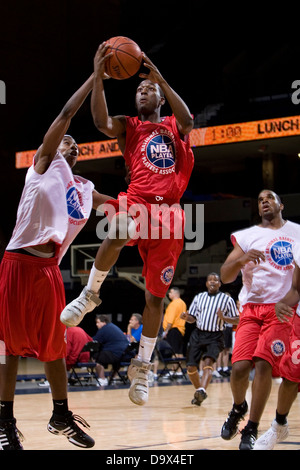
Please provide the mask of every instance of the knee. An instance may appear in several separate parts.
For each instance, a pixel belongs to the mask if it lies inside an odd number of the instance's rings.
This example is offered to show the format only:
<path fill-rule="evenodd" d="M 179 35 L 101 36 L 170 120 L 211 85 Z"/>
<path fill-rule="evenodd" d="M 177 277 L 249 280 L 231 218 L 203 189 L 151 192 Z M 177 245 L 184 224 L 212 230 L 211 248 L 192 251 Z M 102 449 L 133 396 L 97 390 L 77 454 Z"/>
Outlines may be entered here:
<path fill-rule="evenodd" d="M 262 359 L 258 358 L 255 361 L 255 374 L 258 375 L 266 376 L 267 375 L 271 375 L 272 373 L 272 367 L 270 363 Z"/>
<path fill-rule="evenodd" d="M 188 365 L 187 368 L 187 370 L 188 374 L 192 375 L 193 374 L 197 372 L 198 372 L 198 368 L 197 367 L 192 365 Z"/>
<path fill-rule="evenodd" d="M 163 313 L 163 299 L 155 296 L 148 291 L 146 291 L 145 296 L 146 305 L 147 307 L 151 312 L 159 314 L 159 315 Z"/>
<path fill-rule="evenodd" d="M 252 366 L 252 363 L 248 361 L 238 361 L 233 364 L 231 378 L 234 380 L 238 381 L 246 379 L 248 379 Z"/>
<path fill-rule="evenodd" d="M 129 228 L 132 221 L 133 220 L 129 217 L 125 213 L 123 214 L 119 214 L 114 217 L 111 223 L 108 234 L 108 238 L 113 241 L 117 244 L 123 245 L 131 238 L 129 234 Z"/>
<path fill-rule="evenodd" d="M 208 372 L 206 373 L 212 374 L 214 369 L 213 366 L 215 361 L 211 358 L 206 358 L 204 361 L 203 368 L 203 372 L 206 371 Z"/>
<path fill-rule="evenodd" d="M 299 383 L 293 382 L 285 378 L 283 378 L 280 387 L 281 390 L 283 390 L 289 394 L 290 394 L 293 392 L 296 394 L 298 394 L 299 387 Z"/>

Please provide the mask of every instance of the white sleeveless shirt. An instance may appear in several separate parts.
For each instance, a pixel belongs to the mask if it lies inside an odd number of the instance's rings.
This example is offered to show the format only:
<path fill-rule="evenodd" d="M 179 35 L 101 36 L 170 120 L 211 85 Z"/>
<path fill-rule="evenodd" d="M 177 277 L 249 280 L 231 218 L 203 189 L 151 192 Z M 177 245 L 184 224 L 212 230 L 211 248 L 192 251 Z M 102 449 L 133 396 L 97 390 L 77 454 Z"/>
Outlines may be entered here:
<path fill-rule="evenodd" d="M 94 187 L 93 183 L 81 177 L 73 175 L 70 167 L 61 153 L 57 152 L 47 171 L 41 175 L 36 172 L 33 165 L 28 169 L 23 190 L 18 207 L 16 225 L 6 250 L 17 249 L 44 244 L 50 241 L 54 242 L 59 246 L 58 259 L 59 263 L 72 242 L 88 220 L 92 207 L 92 194 Z"/>
<path fill-rule="evenodd" d="M 251 262 L 247 263 L 242 270 L 243 286 L 240 293 L 239 298 L 242 305 L 249 303 L 261 303 L 268 304 L 277 302 L 287 293 L 291 286 L 294 267 L 293 249 L 296 241 L 300 241 L 300 225 L 287 221 L 281 228 L 275 230 L 258 226 L 254 226 L 247 229 L 241 230 L 232 234 L 231 239 L 234 246 L 237 241 L 238 244 L 245 253 L 252 249 L 263 251 L 266 259 L 258 264 Z"/>

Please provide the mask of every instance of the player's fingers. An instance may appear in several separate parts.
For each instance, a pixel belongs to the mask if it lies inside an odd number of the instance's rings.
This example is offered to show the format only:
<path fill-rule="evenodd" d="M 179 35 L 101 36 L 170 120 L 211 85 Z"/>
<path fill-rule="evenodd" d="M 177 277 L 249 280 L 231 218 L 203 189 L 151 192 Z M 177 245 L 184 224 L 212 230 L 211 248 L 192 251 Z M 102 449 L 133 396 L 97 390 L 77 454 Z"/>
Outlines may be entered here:
<path fill-rule="evenodd" d="M 147 55 L 143 52 L 142 55 L 143 59 L 146 63 L 152 65 L 150 64 L 154 65 Z"/>
<path fill-rule="evenodd" d="M 294 311 L 290 307 L 286 306 L 281 306 L 281 307 L 276 309 L 276 315 L 280 322 L 288 322 L 291 317 L 293 317 Z"/>
<path fill-rule="evenodd" d="M 107 61 L 113 54 L 113 52 L 111 52 L 105 55 L 102 56 L 104 57 L 102 57 L 104 61 Z"/>

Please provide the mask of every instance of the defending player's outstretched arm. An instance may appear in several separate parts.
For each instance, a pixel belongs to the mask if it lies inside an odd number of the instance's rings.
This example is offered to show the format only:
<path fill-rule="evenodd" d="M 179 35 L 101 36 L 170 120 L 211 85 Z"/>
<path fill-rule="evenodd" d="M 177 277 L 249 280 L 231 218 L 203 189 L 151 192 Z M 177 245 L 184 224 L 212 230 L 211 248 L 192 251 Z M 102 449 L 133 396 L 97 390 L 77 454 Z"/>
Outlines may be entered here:
<path fill-rule="evenodd" d="M 93 83 L 93 75 L 91 75 L 87 81 L 75 92 L 65 105 L 57 117 L 51 125 L 44 137 L 42 145 L 39 148 L 35 157 L 35 171 L 38 173 L 43 174 L 47 169 L 55 156 L 57 149 L 68 129 L 70 125 L 71 120 L 81 106 L 92 89 Z"/>

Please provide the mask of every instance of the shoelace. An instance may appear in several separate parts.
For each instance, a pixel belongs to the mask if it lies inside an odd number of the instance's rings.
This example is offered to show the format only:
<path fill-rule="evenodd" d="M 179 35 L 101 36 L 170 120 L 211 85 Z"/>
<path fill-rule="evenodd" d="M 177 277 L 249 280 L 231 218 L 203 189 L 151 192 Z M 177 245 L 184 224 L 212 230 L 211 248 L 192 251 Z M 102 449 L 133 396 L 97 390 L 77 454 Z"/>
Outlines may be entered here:
<path fill-rule="evenodd" d="M 72 420 L 77 422 L 83 425 L 84 427 L 89 428 L 90 428 L 90 426 L 83 418 L 78 415 L 74 415 L 74 413 L 71 418 Z"/>
<path fill-rule="evenodd" d="M 277 440 L 277 436 L 274 436 L 274 433 L 269 430 L 265 435 L 260 438 L 260 443 L 261 445 L 265 445 L 269 443 L 270 438 L 276 442 Z"/>
<path fill-rule="evenodd" d="M 256 433 L 253 429 L 245 427 L 244 429 L 240 430 L 239 429 L 239 433 L 243 436 L 241 437 L 247 437 L 245 438 L 252 439 L 250 438 L 256 439 Z"/>
<path fill-rule="evenodd" d="M 22 442 L 26 439 L 25 438 L 21 431 L 17 428 L 16 431 L 17 429 L 17 435 L 18 439 Z"/>
<path fill-rule="evenodd" d="M 71 415 L 67 420 L 66 425 L 67 423 L 67 427 L 63 430 L 63 434 L 68 438 L 71 438 L 76 435 L 81 436 L 83 436 L 85 433 L 77 426 L 76 422 L 80 423 L 82 425 L 86 428 L 90 428 L 89 424 L 81 417 L 77 415 Z"/>
<path fill-rule="evenodd" d="M 225 422 L 225 425 L 226 427 L 231 426 L 236 426 L 244 419 L 243 415 L 241 416 L 237 416 L 237 413 L 233 410 L 232 409 L 229 413 L 228 417 Z"/>

